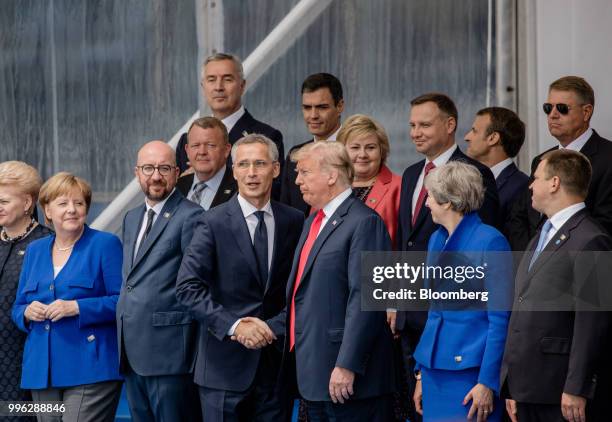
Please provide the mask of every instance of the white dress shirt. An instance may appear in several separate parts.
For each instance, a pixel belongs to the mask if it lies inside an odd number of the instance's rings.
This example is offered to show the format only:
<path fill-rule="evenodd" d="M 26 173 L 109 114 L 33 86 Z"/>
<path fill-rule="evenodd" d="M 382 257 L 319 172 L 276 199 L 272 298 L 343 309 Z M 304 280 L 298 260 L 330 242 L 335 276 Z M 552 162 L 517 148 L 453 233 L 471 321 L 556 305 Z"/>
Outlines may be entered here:
<path fill-rule="evenodd" d="M 565 147 L 559 144 L 559 149 L 567 149 L 580 152 L 588 140 L 592 135 L 593 131 L 590 126 L 584 133 L 577 138 L 571 142 Z"/>
<path fill-rule="evenodd" d="M 343 126 L 339 126 L 338 129 L 327 138 L 324 140 L 329 141 L 335 141 L 337 140 L 337 136 L 342 127 Z M 322 139 L 319 139 L 315 136 L 312 138 L 316 141 L 320 140 Z"/>
<path fill-rule="evenodd" d="M 551 227 L 543 244 L 541 245 L 543 250 L 547 244 L 556 234 L 561 227 L 574 215 L 578 212 L 586 207 L 584 202 L 580 202 L 572 205 L 563 209 L 559 211 L 550 218 Z"/>
<path fill-rule="evenodd" d="M 140 230 L 137 239 L 136 246 L 135 246 L 133 259 L 135 259 L 140 246 L 141 241 L 145 231 L 147 223 L 147 214 L 150 208 L 155 212 L 153 219 L 151 227 L 153 227 L 163 208 L 168 199 L 174 194 L 175 188 L 173 191 L 162 201 L 153 206 L 150 206 L 146 199 L 145 202 L 145 207 L 146 207 Z"/>
<path fill-rule="evenodd" d="M 320 234 L 323 229 L 329 220 L 329 219 L 335 212 L 340 205 L 350 196 L 352 192 L 352 188 L 348 188 L 339 194 L 323 207 L 323 211 L 325 215 L 322 221 L 319 231 L 317 235 Z"/>
<path fill-rule="evenodd" d="M 513 163 L 512 159 L 510 158 L 506 158 L 506 159 L 498 163 L 491 167 L 490 168 L 490 169 L 494 176 L 494 179 L 497 179 L 503 170 Z"/>
<path fill-rule="evenodd" d="M 414 216 L 415 209 L 421 189 L 422 189 L 424 181 L 424 171 L 425 167 L 429 161 L 427 158 L 425 164 L 419 176 L 415 189 L 413 193 L 411 210 Z M 457 144 L 453 144 L 450 148 L 433 160 L 433 164 L 434 164 L 436 168 L 441 166 L 447 163 L 452 155 L 457 148 Z"/>
<path fill-rule="evenodd" d="M 244 115 L 245 111 L 245 110 L 244 106 L 241 106 L 238 110 L 230 115 L 223 119 L 222 120 L 223 124 L 225 125 L 228 132 L 229 133 L 233 128 L 239 119 Z"/>
<path fill-rule="evenodd" d="M 223 166 L 212 178 L 205 182 L 207 187 L 202 191 L 199 204 L 205 210 L 209 209 L 220 186 L 226 171 L 226 166 Z M 191 200 L 195 192 L 196 186 L 200 181 L 195 173 L 194 174 L 193 183 L 188 193 L 187 198 Z"/>

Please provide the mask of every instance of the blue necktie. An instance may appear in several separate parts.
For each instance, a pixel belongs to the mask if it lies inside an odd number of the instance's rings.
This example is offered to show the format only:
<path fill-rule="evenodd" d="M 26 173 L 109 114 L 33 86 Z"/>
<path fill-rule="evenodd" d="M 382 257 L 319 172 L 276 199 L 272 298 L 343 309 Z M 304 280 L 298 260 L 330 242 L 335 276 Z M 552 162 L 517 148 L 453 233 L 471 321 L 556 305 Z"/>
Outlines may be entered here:
<path fill-rule="evenodd" d="M 254 240 L 253 244 L 257 261 L 260 278 L 265 287 L 267 283 L 268 275 L 268 239 L 267 228 L 264 219 L 264 211 L 256 211 L 255 214 L 258 220 L 254 235 Z"/>
<path fill-rule="evenodd" d="M 545 241 L 552 227 L 550 220 L 546 220 L 541 230 L 540 235 L 538 242 L 531 259 L 529 266 L 529 271 L 538 257 L 545 246 Z"/>

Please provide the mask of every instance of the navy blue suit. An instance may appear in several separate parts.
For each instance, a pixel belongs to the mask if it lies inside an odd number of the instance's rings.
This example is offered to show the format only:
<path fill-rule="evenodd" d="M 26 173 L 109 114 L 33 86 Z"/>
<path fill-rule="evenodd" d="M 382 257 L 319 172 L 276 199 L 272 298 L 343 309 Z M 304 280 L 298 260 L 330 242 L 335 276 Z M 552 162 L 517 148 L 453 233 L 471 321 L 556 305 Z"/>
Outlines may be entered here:
<path fill-rule="evenodd" d="M 390 239 L 384 223 L 377 213 L 351 195 L 337 209 L 320 232 L 310 252 L 295 297 L 295 352 L 289 352 L 289 342 L 285 341 L 283 360 L 282 384 L 286 389 L 295 380 L 301 397 L 310 402 L 330 402 L 329 383 L 332 370 L 337 366 L 355 372 L 354 393 L 348 404 L 364 399 L 384 396 L 394 391 L 395 383 L 392 353 L 392 338 L 384 312 L 361 312 L 361 251 L 383 251 L 391 249 Z M 301 252 L 315 215 L 307 218 L 295 255 L 287 287 L 287 301 L 291 302 Z M 290 328 L 285 312 L 270 323 L 277 336 Z M 367 414 L 353 414 L 348 420 L 369 420 Z"/>
<path fill-rule="evenodd" d="M 292 147 L 289 152 L 280 176 L 281 184 L 280 201 L 301 211 L 307 216 L 309 215 L 311 207 L 303 199 L 299 186 L 295 183 L 297 177 L 296 164 L 290 160 L 290 157 L 293 152 L 314 141 L 311 138 L 310 140 Z"/>
<path fill-rule="evenodd" d="M 505 225 L 510 213 L 513 202 L 518 198 L 521 193 L 528 189 L 529 183 L 529 176 L 519 170 L 513 162 L 500 173 L 496 180 L 500 204 L 500 220 L 504 226 L 504 234 L 506 234 Z"/>
<path fill-rule="evenodd" d="M 282 170 L 284 167 L 284 146 L 282 133 L 278 130 L 267 124 L 257 120 L 245 108 L 245 112 L 235 124 L 228 134 L 230 144 L 233 145 L 246 134 L 251 134 L 255 133 L 264 135 L 274 142 L 277 147 L 279 155 L 279 162 Z M 188 159 L 185 148 L 187 144 L 187 133 L 183 133 L 177 145 L 176 152 L 177 164 L 181 173 L 188 169 Z M 280 178 L 275 178 L 273 185 L 272 195 L 274 199 L 278 199 L 280 195 L 281 183 Z M 231 170 L 231 155 L 228 158 L 228 166 Z"/>
<path fill-rule="evenodd" d="M 235 392 L 245 392 L 255 384 L 275 386 L 282 356 L 280 345 L 273 344 L 258 350 L 249 350 L 236 341 L 231 341 L 227 333 L 238 318 L 251 316 L 266 320 L 278 314 L 284 309 L 286 286 L 293 256 L 303 225 L 303 214 L 293 208 L 273 201 L 271 205 L 275 223 L 272 263 L 267 280 L 262 280 L 257 265 L 256 257 L 244 216 L 236 195 L 228 201 L 206 212 L 199 222 L 191 244 L 185 254 L 177 280 L 177 296 L 181 302 L 200 323 L 199 345 L 195 371 L 195 381 L 198 385 L 211 389 Z M 208 410 L 203 406 L 205 420 L 209 420 Z M 256 420 L 276 420 L 270 415 Z"/>

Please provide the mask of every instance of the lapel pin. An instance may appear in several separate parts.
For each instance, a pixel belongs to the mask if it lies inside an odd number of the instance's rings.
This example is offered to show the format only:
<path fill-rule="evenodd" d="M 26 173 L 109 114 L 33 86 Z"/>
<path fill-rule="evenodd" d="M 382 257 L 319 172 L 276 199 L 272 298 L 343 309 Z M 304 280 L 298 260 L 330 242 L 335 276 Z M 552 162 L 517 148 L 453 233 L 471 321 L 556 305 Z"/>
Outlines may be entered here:
<path fill-rule="evenodd" d="M 335 220 L 334 221 L 333 219 L 332 224 L 334 227 L 337 223 L 337 221 Z"/>
<path fill-rule="evenodd" d="M 17 253 L 17 255 L 22 256 L 25 254 L 25 250 L 19 250 Z"/>
<path fill-rule="evenodd" d="M 555 243 L 555 245 L 559 245 L 561 241 L 560 239 L 557 239 Z"/>
<path fill-rule="evenodd" d="M 247 136 L 248 134 L 248 133 L 246 130 L 242 132 L 243 137 L 244 136 Z"/>
<path fill-rule="evenodd" d="M 226 189 L 225 191 L 224 189 L 224 194 L 231 194 L 231 190 L 230 189 Z"/>
<path fill-rule="evenodd" d="M 371 203 L 375 203 L 376 201 L 377 200 L 373 198 L 369 200 Z"/>
<path fill-rule="evenodd" d="M 165 212 L 163 215 L 165 219 L 166 217 L 166 219 L 170 218 L 171 214 L 169 212 Z"/>
<path fill-rule="evenodd" d="M 562 241 L 566 239 L 566 235 L 564 234 L 563 233 L 560 237 L 561 242 Z"/>

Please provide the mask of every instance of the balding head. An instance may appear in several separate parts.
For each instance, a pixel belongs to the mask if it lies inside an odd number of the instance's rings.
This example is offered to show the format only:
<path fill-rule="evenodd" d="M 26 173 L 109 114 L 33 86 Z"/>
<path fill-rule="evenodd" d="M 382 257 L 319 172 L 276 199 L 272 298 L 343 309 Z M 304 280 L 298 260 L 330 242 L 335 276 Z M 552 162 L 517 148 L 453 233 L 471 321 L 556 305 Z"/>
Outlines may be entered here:
<path fill-rule="evenodd" d="M 176 157 L 174 149 L 162 140 L 154 140 L 146 144 L 139 150 L 135 170 L 135 174 L 144 193 L 148 203 L 152 206 L 168 197 L 175 187 L 178 177 L 179 170 L 176 166 Z"/>

